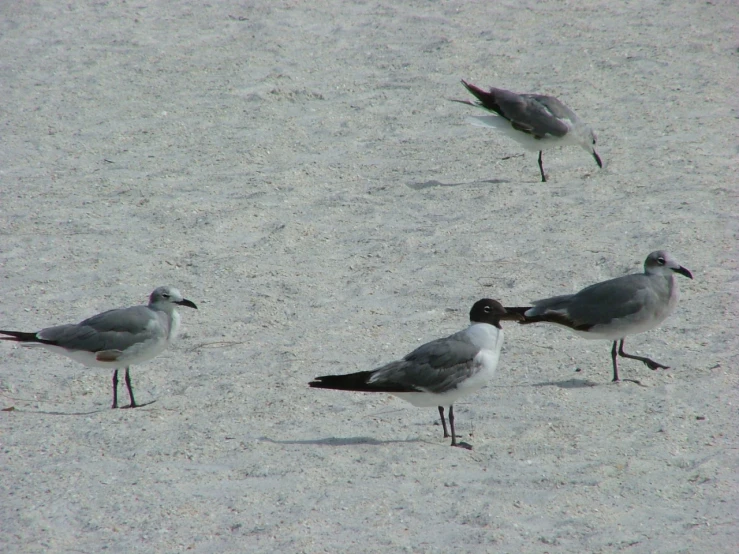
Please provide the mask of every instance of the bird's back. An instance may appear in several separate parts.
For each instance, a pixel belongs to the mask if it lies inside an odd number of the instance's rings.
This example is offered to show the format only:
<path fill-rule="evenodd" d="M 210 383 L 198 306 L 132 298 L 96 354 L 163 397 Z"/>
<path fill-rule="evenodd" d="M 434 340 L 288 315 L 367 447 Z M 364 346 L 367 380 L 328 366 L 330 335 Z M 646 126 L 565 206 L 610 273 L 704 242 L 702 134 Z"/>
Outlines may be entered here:
<path fill-rule="evenodd" d="M 670 299 L 674 280 L 670 277 L 655 275 L 633 274 L 594 284 L 572 295 L 564 295 L 536 301 L 526 315 L 529 322 L 546 321 L 564 325 L 576 331 L 586 332 L 589 338 L 622 338 L 627 335 L 646 331 L 657 326 L 672 312 L 675 303 Z"/>
<path fill-rule="evenodd" d="M 71 324 L 52 327 L 41 330 L 37 335 L 45 343 L 59 346 L 66 349 L 93 352 L 112 350 L 124 351 L 138 344 L 153 343 L 167 339 L 169 324 L 165 314 L 159 314 L 144 306 L 137 306 L 128 308 L 110 310 L 91 317 L 77 324 Z"/>

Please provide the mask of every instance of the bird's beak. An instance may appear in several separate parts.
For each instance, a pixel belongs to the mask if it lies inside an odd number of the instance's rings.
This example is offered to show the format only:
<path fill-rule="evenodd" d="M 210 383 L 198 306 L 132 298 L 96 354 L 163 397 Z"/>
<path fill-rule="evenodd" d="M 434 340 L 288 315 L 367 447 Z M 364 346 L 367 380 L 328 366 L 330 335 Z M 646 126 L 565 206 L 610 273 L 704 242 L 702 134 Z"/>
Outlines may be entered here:
<path fill-rule="evenodd" d="M 678 266 L 680 267 L 672 270 L 675 272 L 685 276 L 691 279 L 693 279 L 693 275 L 690 270 L 682 266 Z"/>
<path fill-rule="evenodd" d="M 196 305 L 196 304 L 189 300 L 185 299 L 182 300 L 175 303 L 181 306 L 184 306 L 189 307 L 194 309 L 198 309 Z"/>
<path fill-rule="evenodd" d="M 595 150 L 594 151 L 593 149 L 592 154 L 599 168 L 602 168 L 603 166 L 601 159 Z"/>

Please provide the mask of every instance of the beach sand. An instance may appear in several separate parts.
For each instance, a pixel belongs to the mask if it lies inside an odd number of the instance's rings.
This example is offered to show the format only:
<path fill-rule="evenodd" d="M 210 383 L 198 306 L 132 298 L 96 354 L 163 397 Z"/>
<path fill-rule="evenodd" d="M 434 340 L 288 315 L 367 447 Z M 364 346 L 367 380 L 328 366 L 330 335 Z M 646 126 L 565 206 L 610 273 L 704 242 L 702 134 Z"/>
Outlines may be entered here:
<path fill-rule="evenodd" d="M 79 320 L 106 309 L 144 303 L 156 285 L 175 285 L 201 309 L 182 311 L 182 336 L 164 355 L 130 370 L 140 409 L 110 410 L 110 370 L 90 369 L 47 351 L 0 344 L 0 552 L 112 552 L 304 552 L 733 553 L 739 544 L 738 199 L 736 3 L 730 1 L 614 2 L 316 2 L 5 2 L 0 7 L 0 279 L 0 328 L 29 331 Z M 656 372 L 635 361 L 622 361 L 621 376 L 642 382 L 611 384 L 610 343 L 584 340 L 557 326 L 504 324 L 506 339 L 497 375 L 487 388 L 455 404 L 458 433 L 474 450 L 449 448 L 434 409 L 418 409 L 392 396 L 308 389 L 307 382 L 318 375 L 367 370 L 403 356 L 417 346 L 465 327 L 472 302 L 487 296 L 517 306 L 641 269 L 646 255 L 664 248 L 695 273 L 694 281 L 679 277 L 682 298 L 675 313 L 658 329 L 627 339 L 627 350 L 672 366 Z M 484 112 L 448 100 L 469 98 L 459 79 L 482 85 L 558 96 L 596 129 L 603 170 L 578 146 L 544 153 L 549 182 L 541 183 L 535 157 L 510 140 L 465 121 Z"/>

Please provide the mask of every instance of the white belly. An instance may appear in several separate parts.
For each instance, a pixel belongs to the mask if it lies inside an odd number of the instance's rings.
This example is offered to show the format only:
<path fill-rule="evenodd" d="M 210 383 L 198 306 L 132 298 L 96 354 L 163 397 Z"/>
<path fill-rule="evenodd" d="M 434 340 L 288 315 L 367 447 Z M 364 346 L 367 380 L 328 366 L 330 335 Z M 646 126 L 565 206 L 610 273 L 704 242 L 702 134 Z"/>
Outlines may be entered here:
<path fill-rule="evenodd" d="M 114 369 L 121 368 L 142 363 L 151 359 L 162 353 L 167 348 L 168 342 L 162 338 L 156 341 L 150 341 L 136 345 L 128 349 L 115 361 L 101 361 L 96 358 L 96 354 L 91 352 L 80 350 L 68 350 L 58 346 L 35 343 L 26 344 L 23 346 L 34 347 L 41 347 L 57 354 L 63 355 L 88 367 L 93 367 Z"/>

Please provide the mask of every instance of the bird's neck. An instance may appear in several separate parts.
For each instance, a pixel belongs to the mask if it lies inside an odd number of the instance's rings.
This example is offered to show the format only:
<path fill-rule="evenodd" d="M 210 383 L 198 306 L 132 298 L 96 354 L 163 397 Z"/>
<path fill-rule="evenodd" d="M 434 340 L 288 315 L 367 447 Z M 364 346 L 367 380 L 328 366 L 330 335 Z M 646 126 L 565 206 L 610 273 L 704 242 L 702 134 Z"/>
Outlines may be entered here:
<path fill-rule="evenodd" d="M 473 323 L 467 328 L 467 333 L 473 343 L 478 347 L 490 350 L 497 350 L 499 349 L 503 339 L 503 330 L 487 323 Z"/>
<path fill-rule="evenodd" d="M 673 305 L 678 302 L 679 296 L 679 289 L 678 282 L 674 274 L 670 274 L 672 275 L 667 276 L 667 283 L 669 298 L 669 304 Z"/>
<path fill-rule="evenodd" d="M 149 305 L 149 308 L 157 312 L 165 314 L 166 316 L 168 327 L 168 332 L 167 337 L 168 341 L 172 341 L 176 336 L 178 332 L 180 321 L 180 316 L 175 307 L 170 304 L 165 304 L 164 306 L 160 305 Z"/>
<path fill-rule="evenodd" d="M 170 321 L 168 340 L 172 341 L 175 339 L 179 331 L 180 321 L 180 315 L 176 309 L 172 309 L 169 313 L 169 323 Z"/>

